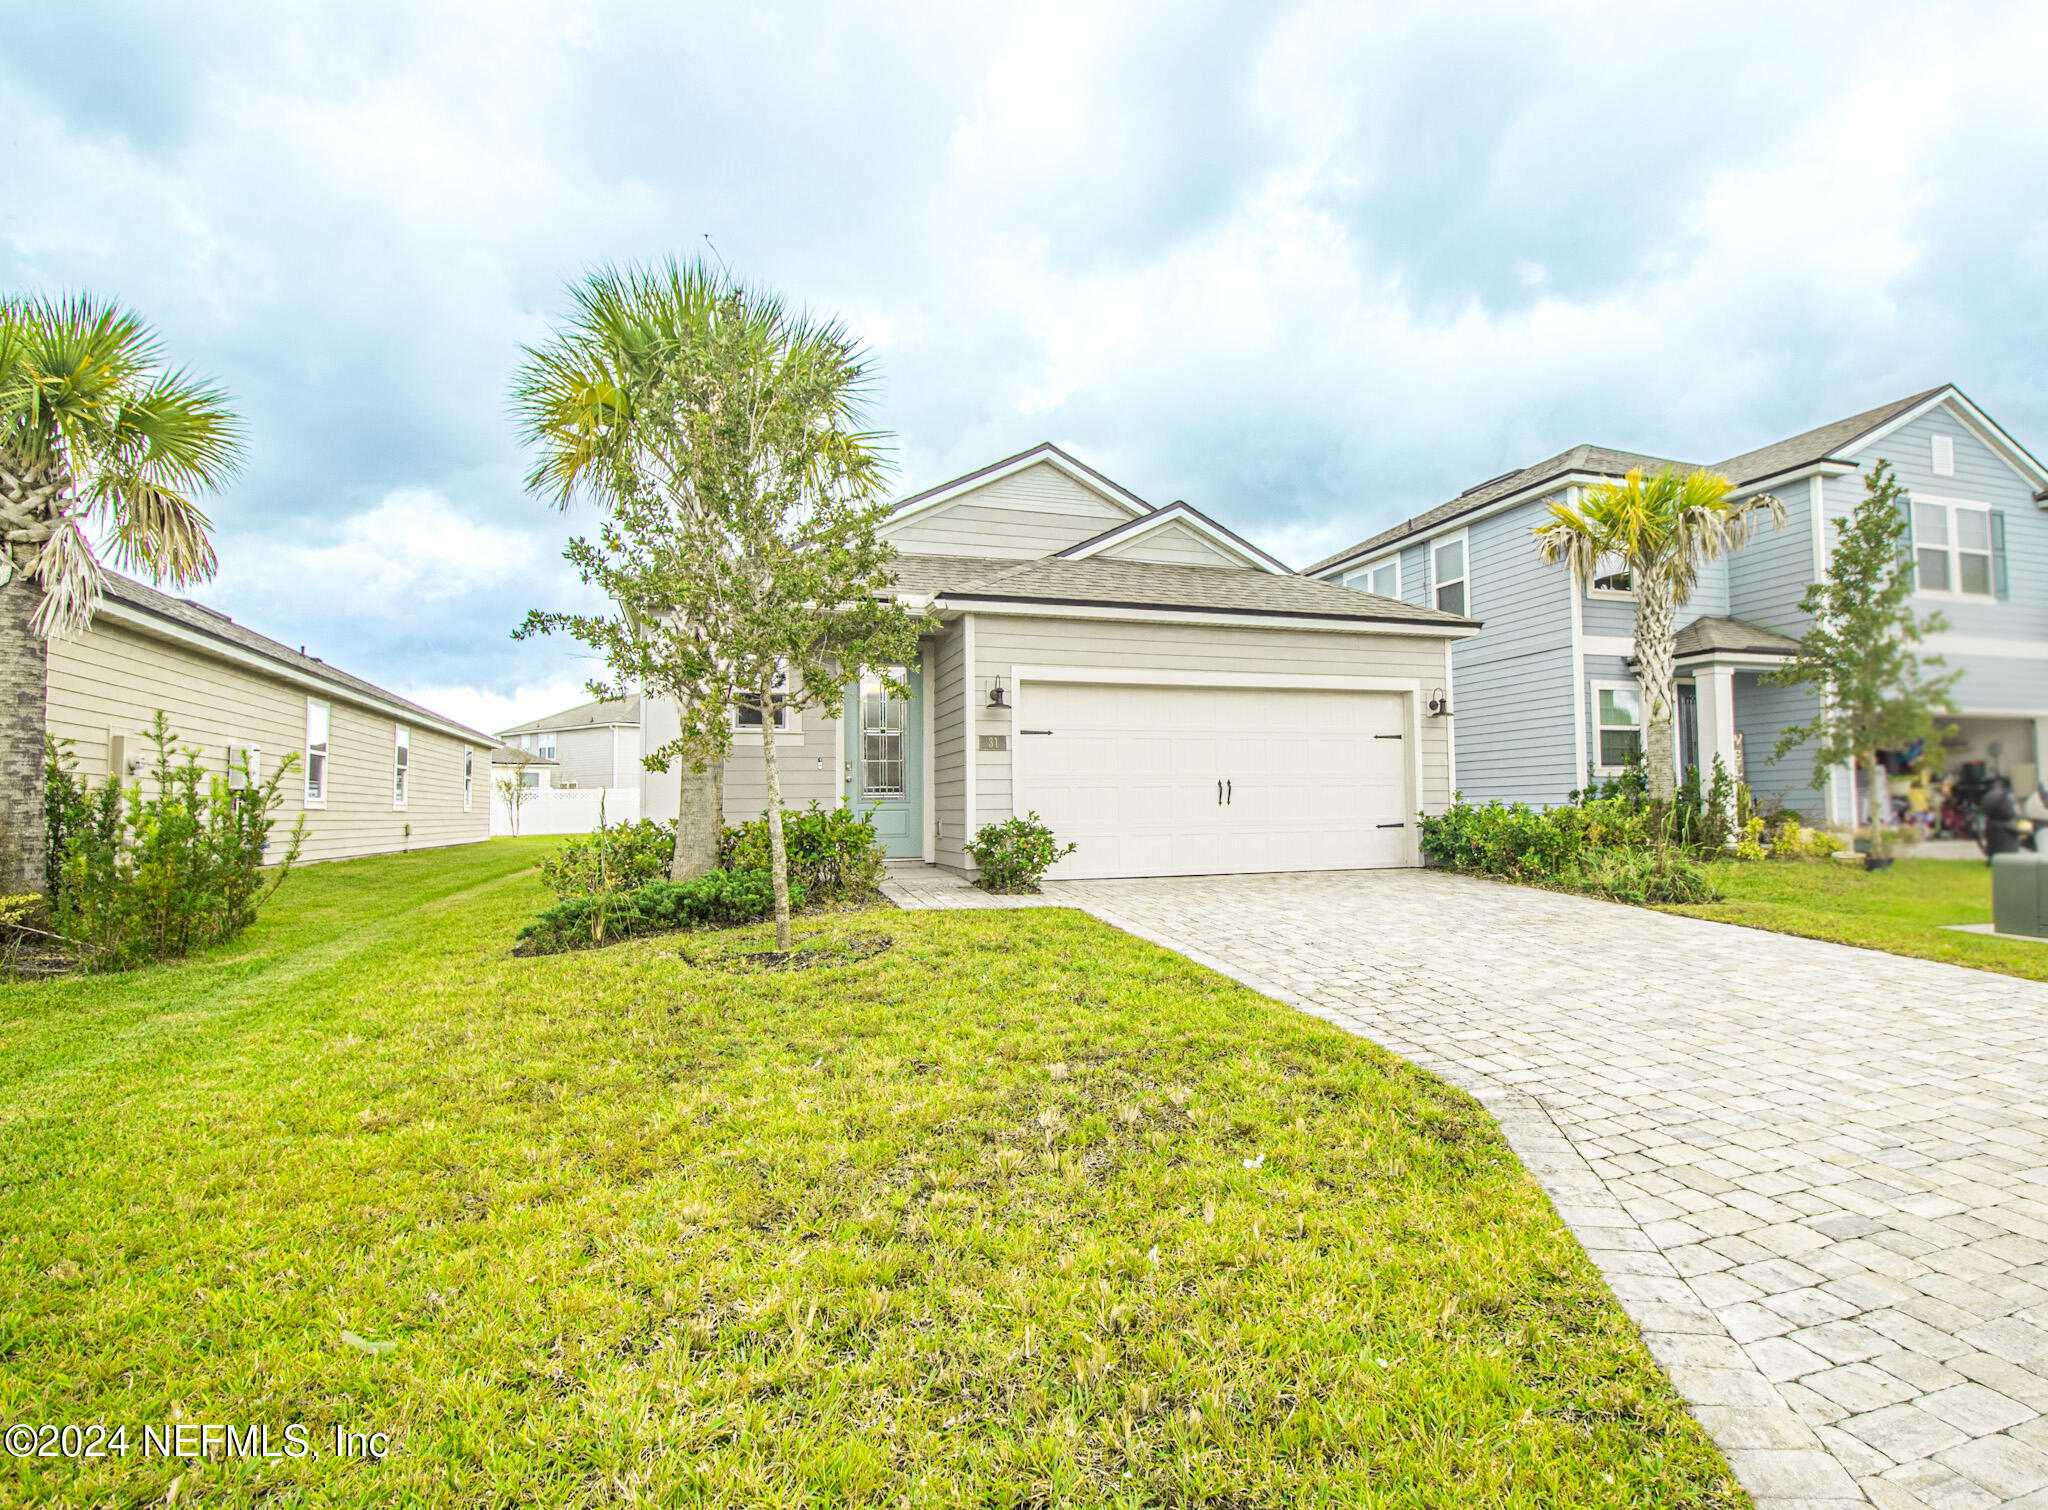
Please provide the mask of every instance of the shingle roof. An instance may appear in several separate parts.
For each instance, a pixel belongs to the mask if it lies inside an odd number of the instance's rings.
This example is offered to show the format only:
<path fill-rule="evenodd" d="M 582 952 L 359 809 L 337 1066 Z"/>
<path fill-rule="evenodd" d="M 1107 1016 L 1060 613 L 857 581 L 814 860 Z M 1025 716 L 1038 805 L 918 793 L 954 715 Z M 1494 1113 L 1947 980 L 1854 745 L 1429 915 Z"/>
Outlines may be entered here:
<path fill-rule="evenodd" d="M 1735 617 L 1711 616 L 1698 619 L 1679 630 L 1674 639 L 1674 656 L 1680 659 L 1690 656 L 1715 652 L 1788 655 L 1799 650 L 1799 641 L 1767 628 Z"/>
<path fill-rule="evenodd" d="M 640 697 L 636 694 L 622 698 L 589 702 L 558 713 L 516 725 L 500 732 L 502 738 L 524 733 L 580 727 L 596 724 L 628 724 L 637 726 L 640 721 Z"/>
<path fill-rule="evenodd" d="M 1950 385 L 1943 385 L 1742 454 L 1716 464 L 1713 470 L 1724 474 L 1738 486 L 1826 459 L 1858 438 L 1947 390 Z"/>
<path fill-rule="evenodd" d="M 426 720 L 474 737 L 480 745 L 492 745 L 494 738 L 399 696 L 369 682 L 244 627 L 226 615 L 188 599 L 176 598 L 111 570 L 106 573 L 106 596 L 110 599 L 253 654 L 347 694 L 409 711 Z"/>
<path fill-rule="evenodd" d="M 1304 570 L 1311 577 L 1332 566 L 1366 554 L 1392 542 L 1423 533 L 1501 499 L 1575 473 L 1619 477 L 1634 468 L 1690 467 L 1690 463 L 1582 444 L 1546 460 L 1479 484 L 1449 501 L 1331 555 Z"/>
<path fill-rule="evenodd" d="M 1122 522 L 1053 554 L 1061 558 L 1071 558 L 1121 537 L 1172 525 L 1175 519 L 1191 520 L 1220 534 L 1243 555 L 1259 558 L 1276 571 L 1287 572 L 1286 564 L 1182 499 L 1170 504 Z"/>
<path fill-rule="evenodd" d="M 899 583 L 920 582 L 912 591 L 928 591 L 952 604 L 1024 602 L 1081 607 L 1121 607 L 1412 624 L 1419 630 L 1473 628 L 1477 621 L 1330 583 L 1261 571 L 1095 558 L 1072 560 L 1049 557 L 1019 562 L 902 555 L 897 560 Z"/>

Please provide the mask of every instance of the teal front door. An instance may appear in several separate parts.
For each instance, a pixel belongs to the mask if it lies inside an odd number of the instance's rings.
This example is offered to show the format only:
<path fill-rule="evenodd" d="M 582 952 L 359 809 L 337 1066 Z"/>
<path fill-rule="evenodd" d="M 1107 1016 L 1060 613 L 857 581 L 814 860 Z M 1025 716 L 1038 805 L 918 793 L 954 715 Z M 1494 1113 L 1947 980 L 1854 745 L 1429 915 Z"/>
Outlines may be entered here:
<path fill-rule="evenodd" d="M 922 858 L 923 844 L 921 674 L 914 668 L 897 673 L 912 694 L 907 700 L 888 689 L 877 675 L 864 676 L 847 700 L 849 716 L 845 721 L 848 742 L 849 798 L 858 811 L 872 811 L 877 836 L 889 858 Z"/>

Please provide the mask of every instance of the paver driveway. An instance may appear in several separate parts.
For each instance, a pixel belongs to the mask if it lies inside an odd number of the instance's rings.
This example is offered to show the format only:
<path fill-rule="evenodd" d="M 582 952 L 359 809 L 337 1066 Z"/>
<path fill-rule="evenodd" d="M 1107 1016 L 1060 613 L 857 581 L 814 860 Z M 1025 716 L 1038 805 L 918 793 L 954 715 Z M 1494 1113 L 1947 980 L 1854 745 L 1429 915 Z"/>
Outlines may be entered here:
<path fill-rule="evenodd" d="M 1056 884 L 1045 900 L 1079 907 L 1381 1043 L 1476 1095 L 1494 1112 L 1761 1507 L 1871 1502 L 1885 1506 L 2048 1505 L 2048 984 L 1436 873 L 1406 871 Z M 948 883 L 893 888 L 909 906 L 965 901 Z"/>

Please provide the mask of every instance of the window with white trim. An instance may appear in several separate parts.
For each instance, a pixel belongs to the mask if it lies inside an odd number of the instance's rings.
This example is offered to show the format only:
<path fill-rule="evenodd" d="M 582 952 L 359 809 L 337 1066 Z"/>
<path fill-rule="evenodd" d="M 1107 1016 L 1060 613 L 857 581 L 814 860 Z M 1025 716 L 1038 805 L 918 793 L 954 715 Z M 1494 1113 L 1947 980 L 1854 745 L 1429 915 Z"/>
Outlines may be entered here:
<path fill-rule="evenodd" d="M 463 808 L 465 812 L 472 811 L 475 751 L 466 745 L 463 750 Z"/>
<path fill-rule="evenodd" d="M 1992 597 L 1994 593 L 1991 515 L 1990 509 L 1916 499 L 1912 503 L 1917 592 L 1928 594 Z"/>
<path fill-rule="evenodd" d="M 1397 556 L 1370 564 L 1348 575 L 1345 579 L 1345 585 L 1384 597 L 1400 599 L 1400 564 Z"/>
<path fill-rule="evenodd" d="M 1615 552 L 1601 555 L 1595 566 L 1595 574 L 1591 584 L 1591 590 L 1596 593 L 1631 597 L 1633 588 L 1632 576 L 1625 558 Z"/>
<path fill-rule="evenodd" d="M 556 759 L 558 741 L 557 732 L 553 730 L 539 731 L 536 737 L 536 752 L 542 759 Z"/>
<path fill-rule="evenodd" d="M 1595 709 L 1598 743 L 1597 760 L 1601 771 L 1609 773 L 1618 772 L 1643 751 L 1641 690 L 1633 684 L 1608 683 L 1595 685 Z"/>
<path fill-rule="evenodd" d="M 1468 587 L 1467 536 L 1461 534 L 1433 543 L 1431 556 L 1434 606 L 1441 611 L 1461 616 L 1466 615 L 1469 600 Z"/>
<path fill-rule="evenodd" d="M 394 725 L 393 788 L 393 809 L 404 809 L 407 804 L 409 779 L 409 729 L 402 725 Z"/>
<path fill-rule="evenodd" d="M 330 741 L 330 705 L 322 700 L 308 699 L 306 706 L 306 749 L 304 806 L 310 809 L 324 808 L 327 800 Z"/>
<path fill-rule="evenodd" d="M 735 729 L 758 732 L 762 726 L 762 715 L 757 698 L 743 695 L 735 699 L 733 714 Z M 778 671 L 773 683 L 774 691 L 771 696 L 775 729 L 780 732 L 790 730 L 789 710 L 783 695 L 787 685 L 787 671 Z"/>

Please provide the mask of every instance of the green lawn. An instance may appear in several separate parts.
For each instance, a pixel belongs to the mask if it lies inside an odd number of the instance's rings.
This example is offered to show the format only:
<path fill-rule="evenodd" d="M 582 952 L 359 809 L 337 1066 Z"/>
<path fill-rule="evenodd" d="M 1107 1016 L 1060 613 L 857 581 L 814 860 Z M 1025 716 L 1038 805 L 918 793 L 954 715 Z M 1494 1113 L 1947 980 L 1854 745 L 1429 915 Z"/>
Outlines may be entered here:
<path fill-rule="evenodd" d="M 2048 980 L 2048 946 L 1945 931 L 1945 925 L 1991 921 L 1990 869 L 1979 861 L 1900 859 L 1891 869 L 1872 873 L 1842 862 L 1762 863 L 1720 862 L 1707 867 L 1724 899 L 1710 904 L 1667 907 L 1663 910 L 1989 970 L 2036 980 Z"/>
<path fill-rule="evenodd" d="M 595 954 L 511 959 L 514 928 L 543 899 L 530 868 L 544 841 L 498 841 L 480 848 L 308 868 L 244 940 L 207 959 L 129 976 L 0 987 L 0 1419 L 128 1425 L 130 1454 L 83 1465 L 0 1459 L 0 1502 L 128 1505 L 177 1504 L 470 1505 L 1739 1506 L 1742 1496 L 1574 1242 L 1473 1101 L 1358 1040 L 1071 911 L 860 913 L 799 922 L 799 935 L 888 934 L 893 947 L 855 964 L 791 973 L 737 973 L 718 959 L 732 937 L 652 938 Z M 145 1422 L 302 1426 L 320 1458 L 176 1463 L 142 1456 Z M 384 1461 L 328 1456 L 334 1427 L 393 1435 Z"/>

